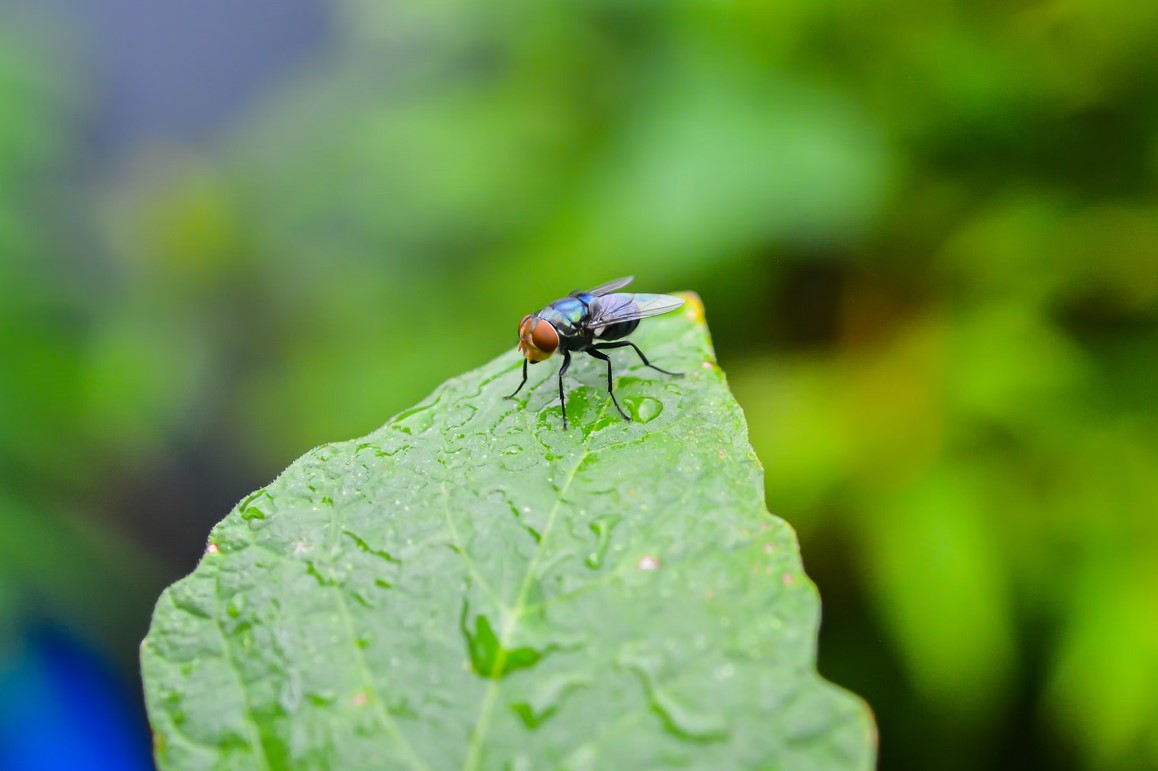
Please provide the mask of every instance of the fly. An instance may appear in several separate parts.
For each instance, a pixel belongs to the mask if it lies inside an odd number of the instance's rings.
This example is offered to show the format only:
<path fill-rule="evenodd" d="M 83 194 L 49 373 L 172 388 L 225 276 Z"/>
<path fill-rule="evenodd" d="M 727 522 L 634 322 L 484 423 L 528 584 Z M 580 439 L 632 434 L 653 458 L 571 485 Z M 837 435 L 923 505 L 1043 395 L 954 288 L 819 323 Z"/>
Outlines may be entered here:
<path fill-rule="evenodd" d="M 615 406 L 623 418 L 630 422 L 631 418 L 620 406 L 613 391 L 612 359 L 603 351 L 624 347 L 633 348 L 645 366 L 672 376 L 683 375 L 654 366 L 634 343 L 622 339 L 635 330 L 641 319 L 670 312 L 682 306 L 685 300 L 669 295 L 624 293 L 616 292 L 630 283 L 634 277 L 626 277 L 602 285 L 586 292 L 576 290 L 566 297 L 555 301 L 536 313 L 524 317 L 519 324 L 519 350 L 523 355 L 522 380 L 514 392 L 506 398 L 513 399 L 528 380 L 528 365 L 545 361 L 557 351 L 562 351 L 563 361 L 558 373 L 559 393 L 564 429 L 568 426 L 562 377 L 571 365 L 571 354 L 583 352 L 607 363 L 607 390 Z"/>

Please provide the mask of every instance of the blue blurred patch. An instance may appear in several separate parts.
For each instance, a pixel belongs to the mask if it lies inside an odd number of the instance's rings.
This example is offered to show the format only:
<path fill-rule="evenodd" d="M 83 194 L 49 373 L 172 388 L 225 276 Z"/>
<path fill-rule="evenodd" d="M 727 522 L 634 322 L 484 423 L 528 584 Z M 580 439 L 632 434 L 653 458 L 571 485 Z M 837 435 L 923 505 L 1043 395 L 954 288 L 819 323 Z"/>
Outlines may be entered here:
<path fill-rule="evenodd" d="M 131 771 L 152 769 L 148 732 L 139 703 L 104 663 L 74 640 L 58 633 L 40 633 L 17 640 L 13 647 L 0 653 L 0 768 L 27 771 Z"/>

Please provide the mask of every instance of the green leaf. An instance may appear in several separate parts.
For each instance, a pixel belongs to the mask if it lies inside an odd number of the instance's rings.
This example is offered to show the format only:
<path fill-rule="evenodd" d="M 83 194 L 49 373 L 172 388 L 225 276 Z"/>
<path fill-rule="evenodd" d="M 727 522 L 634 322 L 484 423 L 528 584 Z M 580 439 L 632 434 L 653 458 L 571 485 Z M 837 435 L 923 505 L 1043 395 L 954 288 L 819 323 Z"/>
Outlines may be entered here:
<path fill-rule="evenodd" d="M 520 360 L 514 351 L 439 388 L 430 398 L 363 439 L 319 447 L 292 465 L 274 483 L 248 497 L 214 530 L 202 564 L 161 596 L 141 654 L 147 700 L 162 768 L 505 769 L 720 768 L 865 769 L 875 762 L 875 728 L 864 703 L 820 679 L 814 668 L 819 599 L 801 566 L 794 533 L 764 509 L 762 470 L 748 443 L 745 422 L 714 359 L 699 299 L 690 294 L 684 312 L 645 322 L 635 339 L 655 363 L 687 372 L 678 379 L 644 368 L 630 350 L 616 351 L 617 395 L 636 421 L 624 422 L 609 403 L 602 361 L 576 360 L 567 379 L 570 430 L 562 430 L 554 363 L 538 369 L 515 402 L 501 398 L 518 384 Z"/>

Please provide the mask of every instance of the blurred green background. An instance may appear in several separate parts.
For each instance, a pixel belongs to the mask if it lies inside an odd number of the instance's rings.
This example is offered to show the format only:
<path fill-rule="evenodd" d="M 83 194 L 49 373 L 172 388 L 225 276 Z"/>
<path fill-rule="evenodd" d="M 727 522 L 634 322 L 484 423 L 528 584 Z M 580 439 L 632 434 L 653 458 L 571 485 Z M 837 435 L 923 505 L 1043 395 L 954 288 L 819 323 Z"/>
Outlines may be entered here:
<path fill-rule="evenodd" d="M 820 671 L 869 700 L 879 720 L 881 769 L 1158 769 L 1158 4 L 1129 0 L 1018 2 L 831 2 L 344 0 L 308 3 L 202 4 L 199 12 L 128 0 L 95 4 L 53 1 L 34 15 L 20 4 L 0 2 L 0 674 L 15 671 L 46 634 L 71 640 L 105 671 L 130 733 L 147 753 L 135 654 L 159 590 L 194 566 L 209 529 L 235 502 L 316 444 L 365 434 L 448 378 L 514 347 L 517 319 L 566 292 L 632 273 L 641 291 L 699 290 L 716 344 L 767 472 L 768 507 L 794 525 L 824 603 Z M 117 90 L 142 75 L 152 91 Z"/>

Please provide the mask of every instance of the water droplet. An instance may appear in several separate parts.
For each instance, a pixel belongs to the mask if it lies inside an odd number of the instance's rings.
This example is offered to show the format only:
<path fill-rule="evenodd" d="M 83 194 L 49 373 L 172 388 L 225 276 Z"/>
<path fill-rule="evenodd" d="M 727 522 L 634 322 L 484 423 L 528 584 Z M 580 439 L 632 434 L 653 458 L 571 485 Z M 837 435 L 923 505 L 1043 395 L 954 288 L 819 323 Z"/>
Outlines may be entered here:
<path fill-rule="evenodd" d="M 721 714 L 701 712 L 676 700 L 657 687 L 652 693 L 652 707 L 662 719 L 666 730 L 682 738 L 698 742 L 708 742 L 721 741 L 727 737 L 727 724 Z"/>
<path fill-rule="evenodd" d="M 524 754 L 520 754 L 507 763 L 504 771 L 531 771 L 534 767 L 531 758 Z"/>
<path fill-rule="evenodd" d="M 584 744 L 570 754 L 567 758 L 567 763 L 566 768 L 570 771 L 595 771 L 602 767 L 599 762 L 600 759 L 596 747 L 593 743 L 589 742 Z"/>
<path fill-rule="evenodd" d="M 360 551 L 380 558 L 388 562 L 395 564 L 400 564 L 400 560 L 393 556 L 387 551 L 383 549 L 376 549 L 370 546 L 366 541 L 356 534 L 348 530 L 342 530 L 343 534 L 353 540 Z"/>
<path fill-rule="evenodd" d="M 246 605 L 246 599 L 244 595 L 238 594 L 232 597 L 227 605 L 226 611 L 231 618 L 238 618 L 244 610 Z"/>
<path fill-rule="evenodd" d="M 652 421 L 662 413 L 663 405 L 659 400 L 646 396 L 632 396 L 621 399 L 634 420 L 645 424 Z"/>
<path fill-rule="evenodd" d="M 280 707 L 286 712 L 291 714 L 296 711 L 301 703 L 302 699 L 301 685 L 299 680 L 295 677 L 291 677 L 289 681 L 281 688 L 278 699 Z"/>
<path fill-rule="evenodd" d="M 465 603 L 461 620 L 461 629 L 466 639 L 468 651 L 473 670 L 481 676 L 496 679 L 500 679 L 514 670 L 534 666 L 543 656 L 542 652 L 529 647 L 521 647 L 512 649 L 504 648 L 494 630 L 488 617 L 480 614 L 474 618 L 475 630 L 471 632 L 468 622 L 469 610 Z"/>
<path fill-rule="evenodd" d="M 408 700 L 401 697 L 398 701 L 390 705 L 388 709 L 390 713 L 396 716 L 406 718 L 415 718 L 419 716 Z"/>
<path fill-rule="evenodd" d="M 391 425 L 395 429 L 407 434 L 421 433 L 426 430 L 433 424 L 434 414 L 431 404 L 424 404 L 415 407 L 396 416 Z"/>
<path fill-rule="evenodd" d="M 319 585 L 324 586 L 337 586 L 339 582 L 335 578 L 323 575 L 319 570 L 317 565 L 311 561 L 307 563 L 307 574 L 315 578 Z"/>
<path fill-rule="evenodd" d="M 512 705 L 512 709 L 516 712 L 528 728 L 535 729 L 551 716 L 557 712 L 563 698 L 570 691 L 590 684 L 591 680 L 588 676 L 574 673 L 554 674 L 534 684 L 526 701 Z"/>
<path fill-rule="evenodd" d="M 550 408 L 539 413 L 537 419 L 537 425 L 540 430 L 549 430 L 552 428 L 561 429 L 561 412 L 557 406 L 554 408 Z M 573 421 L 575 416 L 573 414 L 569 416 L 569 422 Z"/>
<path fill-rule="evenodd" d="M 504 470 L 511 472 L 520 472 L 538 465 L 542 462 L 542 455 L 537 452 L 528 452 L 525 447 L 517 445 L 511 445 L 504 448 L 497 459 Z"/>
<path fill-rule="evenodd" d="M 444 416 L 446 430 L 453 429 L 461 427 L 471 420 L 475 415 L 478 409 L 472 405 L 464 403 L 455 407 L 451 412 Z"/>
<path fill-rule="evenodd" d="M 591 529 L 596 535 L 597 540 L 595 550 L 586 557 L 585 564 L 592 569 L 599 569 L 602 565 L 610 544 L 612 530 L 622 517 L 611 515 L 598 518 L 590 525 Z"/>
<path fill-rule="evenodd" d="M 336 700 L 336 696 L 335 692 L 328 690 L 322 690 L 320 691 L 309 691 L 306 695 L 310 702 L 318 706 L 325 706 L 331 704 Z"/>
<path fill-rule="evenodd" d="M 237 509 L 243 519 L 248 520 L 258 520 L 265 519 L 267 515 L 265 512 L 252 504 L 264 497 L 268 497 L 268 493 L 264 488 L 249 495 L 238 504 Z"/>
<path fill-rule="evenodd" d="M 653 653 L 625 650 L 618 658 L 618 663 L 636 673 L 640 679 L 653 710 L 660 718 L 666 731 L 682 739 L 702 743 L 721 741 L 727 738 L 727 723 L 722 715 L 712 712 L 704 712 L 677 699 L 659 685 L 657 674 L 660 667 L 660 660 Z"/>
<path fill-rule="evenodd" d="M 469 604 L 463 601 L 462 614 L 459 623 L 463 636 L 467 641 L 467 650 L 470 660 L 470 665 L 476 674 L 496 680 L 509 674 L 515 670 L 535 666 L 545 653 L 539 649 L 528 646 L 509 648 L 503 646 L 488 616 L 481 614 L 474 615 L 474 630 L 470 630 L 471 614 Z"/>

